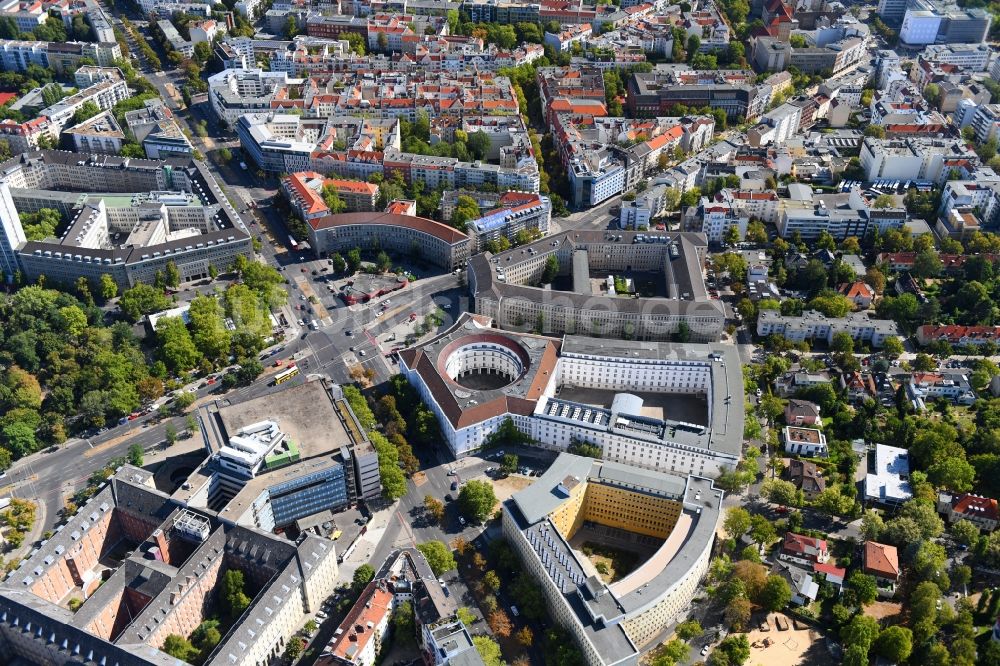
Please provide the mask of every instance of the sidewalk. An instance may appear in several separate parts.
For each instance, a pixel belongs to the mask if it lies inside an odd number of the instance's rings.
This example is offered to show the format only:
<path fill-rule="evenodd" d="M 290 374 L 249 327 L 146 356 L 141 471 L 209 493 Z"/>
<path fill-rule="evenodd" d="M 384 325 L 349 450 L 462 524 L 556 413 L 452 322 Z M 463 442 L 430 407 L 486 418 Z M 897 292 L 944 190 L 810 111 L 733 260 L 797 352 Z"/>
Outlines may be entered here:
<path fill-rule="evenodd" d="M 398 501 L 383 509 L 372 513 L 372 517 L 367 526 L 366 532 L 357 539 L 356 545 L 350 556 L 344 559 L 340 566 L 339 581 L 350 581 L 356 569 L 369 561 L 385 534 L 398 509 L 399 503 Z M 382 563 L 372 563 L 376 568 Z"/>

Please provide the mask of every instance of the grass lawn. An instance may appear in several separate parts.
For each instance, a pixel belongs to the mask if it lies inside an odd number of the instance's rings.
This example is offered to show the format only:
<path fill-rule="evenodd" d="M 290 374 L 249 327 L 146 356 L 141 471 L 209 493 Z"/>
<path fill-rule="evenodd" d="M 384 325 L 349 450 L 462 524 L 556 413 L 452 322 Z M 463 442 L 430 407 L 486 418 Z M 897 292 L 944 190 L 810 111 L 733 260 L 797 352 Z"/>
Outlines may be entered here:
<path fill-rule="evenodd" d="M 609 584 L 623 578 L 633 571 L 639 565 L 639 557 L 635 553 L 592 542 L 585 542 L 582 547 L 583 553 L 591 560 L 604 582 Z"/>

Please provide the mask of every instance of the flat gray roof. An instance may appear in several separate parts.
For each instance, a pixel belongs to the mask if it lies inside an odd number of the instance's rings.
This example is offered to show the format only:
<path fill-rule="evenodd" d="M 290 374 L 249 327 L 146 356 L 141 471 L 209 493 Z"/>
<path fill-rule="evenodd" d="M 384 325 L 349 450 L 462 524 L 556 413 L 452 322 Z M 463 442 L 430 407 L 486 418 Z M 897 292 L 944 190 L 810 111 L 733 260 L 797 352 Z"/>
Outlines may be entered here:
<path fill-rule="evenodd" d="M 743 398 L 744 393 L 742 367 L 737 350 L 733 345 L 718 343 L 680 343 L 645 341 L 629 341 L 571 335 L 565 335 L 559 356 L 597 356 L 660 362 L 695 363 L 709 366 L 711 373 L 711 384 L 708 395 L 709 422 L 703 434 L 679 429 L 666 437 L 671 441 L 736 456 L 741 455 L 745 417 Z"/>

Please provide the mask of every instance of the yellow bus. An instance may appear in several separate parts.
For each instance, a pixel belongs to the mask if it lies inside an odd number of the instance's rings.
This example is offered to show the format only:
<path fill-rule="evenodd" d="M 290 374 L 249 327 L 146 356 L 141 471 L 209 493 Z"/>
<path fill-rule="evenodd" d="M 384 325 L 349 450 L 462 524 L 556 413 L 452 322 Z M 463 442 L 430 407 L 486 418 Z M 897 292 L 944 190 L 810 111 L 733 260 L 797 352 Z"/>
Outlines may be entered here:
<path fill-rule="evenodd" d="M 274 379 L 274 385 L 279 385 L 291 379 L 299 374 L 299 371 L 298 367 L 294 366 L 285 369 L 277 374 Z"/>

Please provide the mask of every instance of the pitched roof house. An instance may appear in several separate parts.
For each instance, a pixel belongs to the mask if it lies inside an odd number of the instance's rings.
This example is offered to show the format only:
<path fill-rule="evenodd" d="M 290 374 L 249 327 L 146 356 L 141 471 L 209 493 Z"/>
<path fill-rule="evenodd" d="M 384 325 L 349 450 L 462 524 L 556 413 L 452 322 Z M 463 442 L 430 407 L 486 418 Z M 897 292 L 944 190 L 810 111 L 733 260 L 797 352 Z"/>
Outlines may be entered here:
<path fill-rule="evenodd" d="M 821 407 L 807 400 L 795 399 L 794 398 L 789 400 L 784 412 L 785 421 L 789 425 L 794 425 L 798 426 L 807 425 L 819 425 L 821 422 Z"/>
<path fill-rule="evenodd" d="M 828 561 L 830 556 L 826 541 L 818 538 L 787 532 L 778 558 L 807 565 L 815 563 L 824 563 Z"/>

